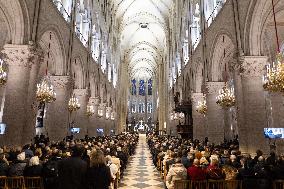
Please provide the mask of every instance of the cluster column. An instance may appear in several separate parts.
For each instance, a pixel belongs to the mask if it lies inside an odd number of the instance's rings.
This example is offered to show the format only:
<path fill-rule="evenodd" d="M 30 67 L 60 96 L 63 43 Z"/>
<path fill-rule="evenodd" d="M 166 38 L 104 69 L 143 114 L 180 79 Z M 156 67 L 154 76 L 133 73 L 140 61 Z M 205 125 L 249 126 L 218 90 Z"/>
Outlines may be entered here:
<path fill-rule="evenodd" d="M 4 60 L 8 66 L 9 70 L 8 75 L 8 79 L 6 85 L 5 99 L 3 113 L 3 123 L 7 124 L 6 130 L 4 135 L 0 137 L 0 143 L 4 145 L 18 145 L 22 143 L 23 133 L 26 123 L 28 117 L 32 116 L 33 112 L 31 106 L 27 107 L 28 98 L 29 90 L 29 82 L 31 67 L 34 62 L 33 60 L 38 55 L 36 55 L 34 47 L 29 45 L 14 45 L 6 44 L 4 47 L 3 54 L 6 56 Z M 28 132 L 32 132 L 30 129 Z"/>
<path fill-rule="evenodd" d="M 192 93 L 191 97 L 192 101 L 192 109 L 193 127 L 193 137 L 194 139 L 203 140 L 206 136 L 206 126 L 205 115 L 201 114 L 196 111 L 196 107 L 197 107 L 199 100 L 201 103 L 204 99 L 203 98 L 203 93 Z"/>
<path fill-rule="evenodd" d="M 223 82 L 207 82 L 206 85 L 207 93 L 206 97 L 206 101 L 208 109 L 207 114 L 207 135 L 210 143 L 212 143 L 219 144 L 219 143 L 224 141 L 224 112 L 222 108 L 216 103 L 216 98 L 219 94 L 219 90 L 223 88 L 226 84 Z"/>
<path fill-rule="evenodd" d="M 70 131 L 68 130 L 69 126 L 70 117 L 68 109 L 68 103 L 70 96 L 73 84 L 71 77 L 67 76 L 51 76 L 50 79 L 56 93 L 56 101 L 52 102 L 53 103 L 48 104 L 46 116 L 46 127 L 49 138 L 54 141 L 58 141 L 63 139 L 68 135 L 70 134 Z"/>
<path fill-rule="evenodd" d="M 76 113 L 75 125 L 80 128 L 80 132 L 78 136 L 80 138 L 84 138 L 84 137 L 87 133 L 88 117 L 86 113 L 88 97 L 88 89 L 74 89 L 74 91 L 73 92 L 78 99 L 80 106 L 80 108 Z"/>
<path fill-rule="evenodd" d="M 93 106 L 94 107 L 94 111 L 95 113 L 91 116 L 89 118 L 88 131 L 88 135 L 92 137 L 97 135 L 98 121 L 97 123 L 98 119 L 97 115 L 98 113 L 98 108 L 100 100 L 100 98 L 98 97 L 90 97 L 89 100 L 89 104 Z"/>
<path fill-rule="evenodd" d="M 265 66 L 267 63 L 267 57 L 263 56 L 245 56 L 241 58 L 241 74 L 242 86 L 243 100 L 244 124 L 240 126 L 239 130 L 240 142 L 240 149 L 242 152 L 253 153 L 258 149 L 262 149 L 267 154 L 269 150 L 269 146 L 268 141 L 263 135 L 264 129 L 267 125 L 265 94 L 262 81 Z"/>

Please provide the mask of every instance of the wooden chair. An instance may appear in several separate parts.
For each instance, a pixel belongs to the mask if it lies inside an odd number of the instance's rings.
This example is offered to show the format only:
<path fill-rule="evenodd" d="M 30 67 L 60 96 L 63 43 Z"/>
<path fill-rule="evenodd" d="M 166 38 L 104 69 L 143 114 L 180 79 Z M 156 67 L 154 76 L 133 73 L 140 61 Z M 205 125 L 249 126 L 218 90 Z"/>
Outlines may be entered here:
<path fill-rule="evenodd" d="M 25 180 L 25 185 L 26 189 L 44 189 L 43 180 L 41 177 L 26 177 L 24 178 Z"/>
<path fill-rule="evenodd" d="M 225 182 L 225 188 L 228 189 L 242 189 L 242 181 L 236 180 L 228 180 L 226 181 Z"/>
<path fill-rule="evenodd" d="M 224 180 L 208 180 L 207 187 L 207 189 L 226 189 L 226 185 Z"/>
<path fill-rule="evenodd" d="M 203 181 L 192 181 L 191 180 L 189 189 L 206 189 L 207 187 L 207 181 L 205 180 L 201 180 Z"/>
<path fill-rule="evenodd" d="M 275 180 L 273 183 L 273 189 L 284 189 L 284 180 Z"/>
<path fill-rule="evenodd" d="M 24 177 L 20 176 L 18 177 L 7 177 L 7 183 L 8 189 L 25 189 L 25 182 Z"/>
<path fill-rule="evenodd" d="M 178 180 L 174 181 L 174 189 L 188 189 L 190 185 L 191 181 L 190 183 L 190 180 Z"/>
<path fill-rule="evenodd" d="M 7 177 L 5 176 L 0 176 L 0 189 L 7 189 Z"/>

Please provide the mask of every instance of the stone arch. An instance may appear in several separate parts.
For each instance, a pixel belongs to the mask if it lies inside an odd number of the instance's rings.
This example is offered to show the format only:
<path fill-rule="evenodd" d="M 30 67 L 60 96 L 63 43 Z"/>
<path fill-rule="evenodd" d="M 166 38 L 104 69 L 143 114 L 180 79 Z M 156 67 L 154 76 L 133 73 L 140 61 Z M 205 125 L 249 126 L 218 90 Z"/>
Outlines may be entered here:
<path fill-rule="evenodd" d="M 85 76 L 83 67 L 82 58 L 79 56 L 75 57 L 72 61 L 71 67 L 71 71 L 72 77 L 75 83 L 74 82 L 75 86 L 74 87 L 78 89 L 82 89 L 85 88 L 84 81 L 85 79 L 84 78 Z"/>
<path fill-rule="evenodd" d="M 46 61 L 48 51 L 50 52 L 50 57 L 49 72 L 53 75 L 65 75 L 66 66 L 65 68 L 66 62 L 66 58 L 65 54 L 64 47 L 62 44 L 62 39 L 54 29 L 50 29 L 52 30 L 47 30 L 43 33 L 39 39 L 38 43 L 44 52 L 45 58 L 45 63 Z M 50 51 L 47 49 L 49 49 L 49 42 L 50 44 Z M 46 64 L 41 66 L 45 66 L 46 68 Z"/>
<path fill-rule="evenodd" d="M 9 43 L 16 44 L 23 44 L 27 41 L 29 40 L 28 37 L 30 32 L 28 11 L 26 5 L 24 1 L 16 0 L 2 0 L 4 1 L 0 1 L 0 12 L 2 12 L 2 16 L 4 16 L 4 20 L 6 21 L 6 27 L 8 27 L 8 30 L 10 34 L 9 37 Z"/>
<path fill-rule="evenodd" d="M 257 56 L 264 55 L 268 49 L 265 49 L 265 45 L 263 40 L 266 36 L 266 29 L 271 30 L 269 35 L 271 39 L 268 39 L 270 44 L 273 44 L 273 50 L 275 53 L 276 46 L 276 42 L 273 22 L 272 11 L 272 5 L 271 1 L 263 0 L 259 0 L 255 1 L 251 1 L 250 6 L 248 13 L 246 17 L 246 21 L 244 31 L 244 49 L 247 54 Z M 276 17 L 277 22 L 282 22 L 284 21 L 283 17 L 284 13 L 284 5 L 283 1 L 279 0 L 274 0 Z M 278 31 L 280 39 L 280 41 L 284 41 L 284 36 L 283 32 Z M 278 26 L 278 30 L 282 27 Z M 268 28 L 271 27 L 271 29 Z"/>
<path fill-rule="evenodd" d="M 233 56 L 235 49 L 235 47 L 232 41 L 232 38 L 227 35 L 228 34 L 222 33 L 216 36 L 214 46 L 211 56 L 211 62 L 209 76 L 209 80 L 214 81 L 224 81 L 228 80 L 229 74 L 228 76 L 229 70 L 229 62 L 230 60 Z"/>

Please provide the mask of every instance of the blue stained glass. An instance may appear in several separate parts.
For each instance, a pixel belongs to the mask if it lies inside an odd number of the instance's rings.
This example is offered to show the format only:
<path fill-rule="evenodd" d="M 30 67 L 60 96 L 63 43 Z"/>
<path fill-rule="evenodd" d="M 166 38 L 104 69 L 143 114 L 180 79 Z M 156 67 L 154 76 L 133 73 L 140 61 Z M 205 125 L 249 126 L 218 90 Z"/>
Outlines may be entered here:
<path fill-rule="evenodd" d="M 152 95 L 152 79 L 149 79 L 148 82 L 148 95 Z"/>
<path fill-rule="evenodd" d="M 136 95 L 136 81 L 134 78 L 132 81 L 132 86 L 131 93 L 132 95 Z"/>
<path fill-rule="evenodd" d="M 145 84 L 144 80 L 140 80 L 139 85 L 139 95 L 145 96 Z"/>

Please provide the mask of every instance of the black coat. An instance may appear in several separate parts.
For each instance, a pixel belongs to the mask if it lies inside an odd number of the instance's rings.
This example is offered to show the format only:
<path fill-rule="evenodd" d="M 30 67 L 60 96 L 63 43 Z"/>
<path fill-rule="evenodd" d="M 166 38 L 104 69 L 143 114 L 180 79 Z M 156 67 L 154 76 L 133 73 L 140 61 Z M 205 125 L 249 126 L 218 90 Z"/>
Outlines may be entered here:
<path fill-rule="evenodd" d="M 80 158 L 78 157 L 72 157 L 67 159 L 66 159 L 59 162 L 58 167 L 58 173 L 59 175 L 58 180 L 60 181 L 58 185 L 58 189 L 80 189 L 84 188 L 85 184 L 84 180 L 86 175 L 87 167 L 87 163 Z"/>
<path fill-rule="evenodd" d="M 9 166 L 6 162 L 2 160 L 1 162 L 0 160 L 0 176 L 7 176 L 8 172 Z"/>
<path fill-rule="evenodd" d="M 22 161 L 16 161 L 15 163 L 11 165 L 8 173 L 9 176 L 23 176 L 24 170 L 27 164 L 26 162 Z"/>
<path fill-rule="evenodd" d="M 24 176 L 29 177 L 37 177 L 42 176 L 42 165 L 36 165 L 32 166 L 27 166 L 24 171 Z"/>
<path fill-rule="evenodd" d="M 96 167 L 92 167 L 87 170 L 86 179 L 87 189 L 108 189 L 109 185 L 110 187 L 111 179 L 111 173 L 109 167 L 105 165 L 103 165 Z"/>

